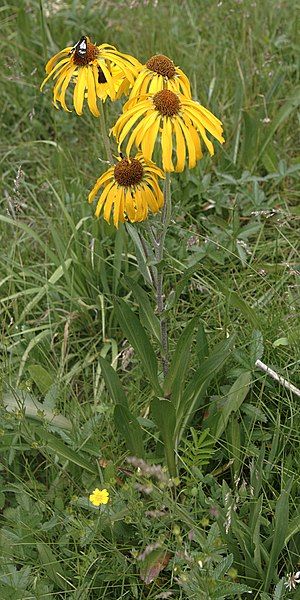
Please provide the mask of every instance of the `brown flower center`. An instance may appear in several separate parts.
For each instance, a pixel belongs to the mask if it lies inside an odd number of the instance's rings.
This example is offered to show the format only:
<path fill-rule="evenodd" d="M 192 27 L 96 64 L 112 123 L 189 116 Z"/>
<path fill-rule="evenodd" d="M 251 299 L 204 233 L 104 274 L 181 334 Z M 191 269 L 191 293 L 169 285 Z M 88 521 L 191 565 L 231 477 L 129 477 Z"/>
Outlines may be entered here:
<path fill-rule="evenodd" d="M 169 90 L 162 90 L 154 95 L 153 100 L 154 105 L 157 111 L 159 111 L 162 116 L 167 116 L 171 117 L 179 113 L 180 107 L 180 102 L 178 96 L 173 92 Z"/>
<path fill-rule="evenodd" d="M 72 50 L 74 63 L 78 66 L 86 66 L 97 58 L 99 51 L 98 47 L 94 44 L 92 44 L 86 36 L 82 36 L 82 37 Z"/>
<path fill-rule="evenodd" d="M 118 162 L 114 168 L 114 176 L 117 182 L 122 186 L 127 187 L 131 186 L 136 185 L 142 180 L 144 171 L 143 167 L 140 161 L 136 159 L 130 159 L 124 158 Z"/>
<path fill-rule="evenodd" d="M 161 54 L 152 56 L 147 62 L 146 65 L 148 69 L 153 71 L 160 75 L 169 79 L 173 77 L 176 73 L 175 67 L 173 62 L 169 58 Z"/>

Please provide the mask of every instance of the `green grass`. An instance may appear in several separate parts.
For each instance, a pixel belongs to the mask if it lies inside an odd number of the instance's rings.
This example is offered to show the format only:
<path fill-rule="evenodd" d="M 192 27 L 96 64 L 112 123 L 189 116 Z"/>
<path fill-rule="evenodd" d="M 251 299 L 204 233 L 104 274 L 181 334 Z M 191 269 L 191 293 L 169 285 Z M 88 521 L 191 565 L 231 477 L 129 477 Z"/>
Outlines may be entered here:
<path fill-rule="evenodd" d="M 254 367 L 257 357 L 299 388 L 299 326 L 299 148 L 297 110 L 300 100 L 296 3 L 276 0 L 248 1 L 187 0 L 183 2 L 122 2 L 52 2 L 25 0 L 1 5 L 1 181 L 1 335 L 2 377 L 0 502 L 2 509 L 0 539 L 0 596 L 4 599 L 155 599 L 168 592 L 176 599 L 256 598 L 264 600 L 300 597 L 300 589 L 289 592 L 284 585 L 287 574 L 299 570 L 300 536 L 299 491 L 299 398 Z M 195 317 L 195 326 L 177 369 L 173 395 L 185 383 L 183 398 L 208 353 L 233 334 L 236 339 L 217 370 L 196 403 L 177 451 L 179 478 L 169 482 L 150 475 L 147 467 L 125 462 L 131 444 L 135 444 L 141 431 L 145 461 L 166 467 L 164 453 L 172 436 L 173 413 L 168 407 L 156 418 L 153 390 L 135 344 L 115 307 L 121 297 L 138 316 L 138 299 L 125 276 L 142 286 L 154 307 L 154 295 L 141 276 L 131 237 L 123 226 L 117 232 L 102 220 L 96 221 L 85 198 L 104 167 L 99 122 L 86 111 L 82 117 L 54 110 L 50 85 L 42 95 L 39 91 L 47 58 L 85 33 L 99 43 L 108 42 L 144 61 L 157 52 L 170 56 L 190 77 L 195 97 L 222 119 L 227 143 L 210 159 L 205 157 L 194 170 L 172 177 L 173 215 L 166 242 L 164 270 L 171 357 L 186 325 Z M 95 487 L 109 488 L 111 503 L 98 512 L 86 500 Z M 116 368 L 118 377 L 108 394 L 101 356 Z M 106 109 L 109 126 L 113 125 L 122 105 L 120 100 Z M 113 414 L 119 384 L 126 393 L 123 410 Z M 148 342 L 159 356 L 158 341 L 141 318 Z"/>

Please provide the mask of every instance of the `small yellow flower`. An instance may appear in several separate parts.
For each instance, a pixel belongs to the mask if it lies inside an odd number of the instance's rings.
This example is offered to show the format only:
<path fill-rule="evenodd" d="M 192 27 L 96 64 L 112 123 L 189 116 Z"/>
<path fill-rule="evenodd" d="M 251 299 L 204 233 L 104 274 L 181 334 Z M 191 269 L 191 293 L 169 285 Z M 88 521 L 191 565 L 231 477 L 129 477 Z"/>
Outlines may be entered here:
<path fill-rule="evenodd" d="M 96 182 L 88 198 L 89 203 L 92 202 L 102 186 L 104 187 L 97 204 L 95 215 L 98 217 L 103 207 L 103 215 L 105 220 L 109 222 L 112 209 L 114 226 L 118 228 L 119 223 L 128 220 L 132 222 L 138 222 L 147 219 L 149 209 L 155 213 L 163 206 L 163 194 L 158 184 L 158 178 L 164 178 L 164 173 L 151 161 L 145 160 L 141 153 L 138 153 L 135 158 L 119 158 L 117 164 L 109 168 Z"/>
<path fill-rule="evenodd" d="M 166 56 L 161 54 L 158 54 L 151 57 L 141 69 L 130 94 L 130 99 L 136 98 L 136 102 L 139 96 L 149 93 L 154 94 L 164 89 L 170 90 L 174 92 L 180 92 L 187 97 L 191 98 L 191 93 L 190 84 L 188 78 L 180 68 L 175 66 L 172 60 Z"/>
<path fill-rule="evenodd" d="M 207 138 L 206 130 L 220 142 L 224 143 L 222 122 L 208 110 L 197 102 L 179 93 L 165 89 L 153 95 L 149 94 L 140 97 L 138 103 L 134 99 L 128 100 L 123 109 L 123 114 L 119 117 L 112 131 L 119 144 L 119 148 L 129 134 L 126 150 L 128 156 L 134 143 L 138 149 L 140 148 L 146 160 L 151 160 L 156 140 L 160 138 L 162 155 L 162 164 L 164 171 L 169 172 L 175 171 L 180 172 L 185 168 L 187 156 L 189 168 L 193 168 L 202 157 L 201 140 L 203 140 L 210 154 L 214 155 L 214 148 L 212 142 Z M 177 164 L 173 165 L 173 157 L 177 158 Z"/>
<path fill-rule="evenodd" d="M 75 83 L 73 94 L 73 103 L 77 114 L 82 115 L 84 99 L 87 98 L 88 106 L 92 114 L 97 117 L 100 113 L 97 105 L 97 97 L 103 101 L 109 96 L 111 100 L 116 100 L 124 93 L 128 93 L 129 89 L 134 83 L 141 66 L 139 62 L 132 56 L 120 53 L 115 47 L 107 44 L 98 45 L 92 44 L 88 36 L 84 36 L 72 47 L 67 47 L 52 57 L 45 66 L 47 76 L 41 84 L 41 90 L 51 77 L 55 82 L 53 93 L 54 105 L 58 108 L 57 103 L 60 103 L 64 110 L 70 112 L 66 104 L 65 95 L 70 83 Z"/>
<path fill-rule="evenodd" d="M 107 504 L 109 500 L 109 492 L 105 489 L 101 490 L 97 488 L 92 492 L 94 493 L 90 494 L 89 499 L 92 504 L 97 507 L 101 505 L 102 504 Z"/>

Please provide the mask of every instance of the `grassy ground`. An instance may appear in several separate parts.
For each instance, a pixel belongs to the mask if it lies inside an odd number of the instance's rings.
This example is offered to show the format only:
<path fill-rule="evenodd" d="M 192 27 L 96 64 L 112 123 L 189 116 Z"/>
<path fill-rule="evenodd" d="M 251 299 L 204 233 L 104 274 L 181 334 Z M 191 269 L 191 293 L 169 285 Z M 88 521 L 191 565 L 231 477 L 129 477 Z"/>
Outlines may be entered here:
<path fill-rule="evenodd" d="M 0 582 L 1 598 L 147 599 L 164 598 L 246 598 L 267 599 L 300 598 L 300 588 L 290 591 L 284 585 L 288 574 L 300 569 L 299 458 L 299 398 L 254 367 L 258 357 L 299 388 L 300 297 L 299 292 L 299 145 L 297 111 L 300 96 L 297 39 L 296 2 L 280 0 L 186 0 L 182 2 L 77 2 L 22 0 L 1 5 L 1 170 L 2 174 L 1 227 L 1 317 L 2 393 L 1 426 L 1 485 Z M 117 317 L 113 299 L 123 297 L 137 314 L 137 301 L 128 288 L 124 274 L 138 282 L 155 302 L 138 269 L 134 246 L 124 227 L 117 232 L 101 220 L 96 221 L 85 198 L 102 169 L 103 151 L 98 121 L 86 111 L 82 118 L 53 109 L 49 87 L 43 95 L 38 92 L 46 59 L 70 43 L 75 43 L 83 33 L 99 43 L 108 42 L 143 61 L 155 53 L 165 53 L 184 69 L 193 84 L 194 96 L 224 121 L 226 144 L 194 169 L 173 177 L 173 215 L 166 242 L 165 285 L 171 354 L 184 327 L 194 316 L 202 326 L 194 337 L 186 379 L 191 381 L 204 357 L 206 341 L 211 349 L 234 333 L 236 338 L 223 366 L 209 384 L 178 449 L 179 478 L 171 483 L 150 473 L 148 466 L 126 463 L 127 447 L 114 418 L 114 405 L 106 390 L 99 358 L 104 357 L 116 367 L 131 410 L 143 430 L 146 462 L 165 466 L 150 405 L 153 391 Z M 98 512 L 86 500 L 95 487 L 109 488 L 111 503 Z M 122 108 L 118 101 L 106 111 L 110 127 Z M 225 426 L 215 427 L 221 414 Z"/>

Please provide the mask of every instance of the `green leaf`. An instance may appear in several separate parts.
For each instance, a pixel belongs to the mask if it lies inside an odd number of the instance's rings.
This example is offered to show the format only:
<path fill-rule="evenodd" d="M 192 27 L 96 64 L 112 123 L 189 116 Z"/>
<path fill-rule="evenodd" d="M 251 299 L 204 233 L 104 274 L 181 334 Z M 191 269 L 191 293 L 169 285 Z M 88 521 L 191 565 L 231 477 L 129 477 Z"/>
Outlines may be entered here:
<path fill-rule="evenodd" d="M 266 567 L 266 572 L 264 584 L 264 591 L 268 591 L 271 583 L 277 575 L 279 553 L 283 550 L 288 529 L 289 511 L 289 496 L 292 484 L 292 480 L 290 480 L 286 488 L 282 491 L 276 504 L 274 523 L 274 532 L 269 561 Z"/>
<path fill-rule="evenodd" d="M 88 460 L 81 456 L 79 452 L 74 450 L 68 446 L 60 439 L 55 435 L 47 431 L 41 427 L 37 426 L 34 430 L 40 442 L 39 449 L 40 452 L 45 454 L 49 450 L 58 455 L 61 461 L 69 461 L 74 464 L 91 473 L 98 476 L 98 470 L 96 464 L 93 464 L 91 460 Z"/>
<path fill-rule="evenodd" d="M 217 441 L 221 436 L 226 428 L 231 414 L 236 412 L 240 407 L 247 395 L 250 387 L 251 379 L 251 372 L 247 372 L 241 374 L 234 383 L 230 389 L 227 395 L 224 405 L 222 406 L 221 413 L 217 422 L 214 429 L 212 427 L 212 433 Z"/>
<path fill-rule="evenodd" d="M 164 383 L 164 390 L 166 397 L 171 395 L 172 403 L 176 406 L 181 394 L 185 379 L 185 375 L 189 365 L 190 352 L 190 348 L 195 327 L 197 321 L 197 317 L 194 317 L 185 327 L 178 340 L 174 354 L 170 363 L 169 370 Z"/>
<path fill-rule="evenodd" d="M 129 307 L 124 300 L 120 299 L 115 301 L 115 308 L 116 316 L 123 332 L 136 352 L 140 359 L 145 372 L 153 388 L 154 392 L 158 395 L 163 395 L 158 381 L 157 370 L 157 360 L 152 346 L 145 331 L 136 315 Z"/>
<path fill-rule="evenodd" d="M 209 350 L 207 337 L 205 332 L 204 323 L 201 321 L 199 325 L 196 340 L 196 352 L 197 358 L 199 365 L 201 365 L 203 361 L 207 358 L 209 354 Z"/>
<path fill-rule="evenodd" d="M 31 394 L 26 393 L 22 390 L 18 390 L 13 393 L 8 392 L 3 394 L 2 403 L 10 414 L 11 413 L 19 412 L 20 410 L 24 411 L 25 417 L 38 420 L 40 422 L 44 420 L 53 426 L 61 429 L 72 430 L 72 423 L 66 418 L 63 415 L 55 413 L 48 409 L 46 405 L 41 403 Z"/>
<path fill-rule="evenodd" d="M 62 566 L 62 563 L 59 563 L 55 555 L 47 544 L 43 542 L 38 542 L 36 544 L 41 565 L 45 571 L 50 580 L 54 582 L 61 590 L 65 590 L 66 584 L 68 588 L 68 582 L 66 578 L 65 567 Z"/>
<path fill-rule="evenodd" d="M 291 93 L 279 110 L 275 117 L 272 120 L 268 128 L 264 138 L 261 143 L 254 162 L 252 166 L 254 168 L 257 164 L 263 155 L 267 147 L 279 126 L 283 124 L 289 117 L 292 112 L 299 106 L 300 102 L 300 86 L 297 86 Z"/>
<path fill-rule="evenodd" d="M 255 329 L 259 330 L 261 325 L 260 320 L 257 314 L 257 311 L 255 311 L 240 297 L 238 293 L 233 290 L 229 288 L 220 280 L 215 276 L 211 276 L 214 282 L 219 290 L 227 299 L 230 304 L 235 308 L 241 311 L 245 318 L 252 324 Z"/>
<path fill-rule="evenodd" d="M 137 261 L 139 269 L 146 283 L 152 285 L 151 269 L 155 276 L 157 275 L 157 271 L 154 265 L 155 261 L 155 256 L 150 246 L 146 241 L 142 235 L 137 231 L 137 228 L 129 223 L 126 223 L 126 229 L 130 236 L 135 246 L 136 256 Z M 152 264 L 151 268 L 149 267 L 148 262 L 151 262 Z"/>
<path fill-rule="evenodd" d="M 37 386 L 41 394 L 46 395 L 48 391 L 53 383 L 53 378 L 45 368 L 40 365 L 30 365 L 28 368 L 31 377 Z"/>
<path fill-rule="evenodd" d="M 124 406 L 128 407 L 128 403 L 126 395 L 123 389 L 119 378 L 116 372 L 108 362 L 107 360 L 100 356 L 99 358 L 99 362 L 106 387 L 111 398 L 115 404 L 120 404 Z"/>
<path fill-rule="evenodd" d="M 132 290 L 134 296 L 139 306 L 141 321 L 147 328 L 155 337 L 161 345 L 160 332 L 160 323 L 157 317 L 154 312 L 147 293 L 142 287 L 131 278 L 125 277 L 125 282 L 130 290 Z"/>
<path fill-rule="evenodd" d="M 176 423 L 176 416 L 175 409 L 172 402 L 166 399 L 154 398 L 151 404 L 151 413 L 161 435 L 164 444 L 164 448 L 168 467 L 171 477 L 175 477 L 177 475 L 177 471 L 175 461 L 175 441 L 174 434 Z"/>
<path fill-rule="evenodd" d="M 176 430 L 178 441 L 182 438 L 183 432 L 198 409 L 205 394 L 209 384 L 214 375 L 222 368 L 229 356 L 235 340 L 235 335 L 232 336 L 218 344 L 198 369 L 185 389 L 178 407 L 176 418 Z"/>
<path fill-rule="evenodd" d="M 114 420 L 117 427 L 120 433 L 124 438 L 128 449 L 132 455 L 140 458 L 144 457 L 144 448 L 142 436 L 142 430 L 137 419 L 130 411 L 128 407 L 121 404 L 116 404 L 114 412 Z"/>
<path fill-rule="evenodd" d="M 121 273 L 121 267 L 123 256 L 124 240 L 124 236 L 125 232 L 123 228 L 117 230 L 115 238 L 114 254 L 113 263 L 114 268 L 113 273 L 113 293 L 116 294 Z"/>

